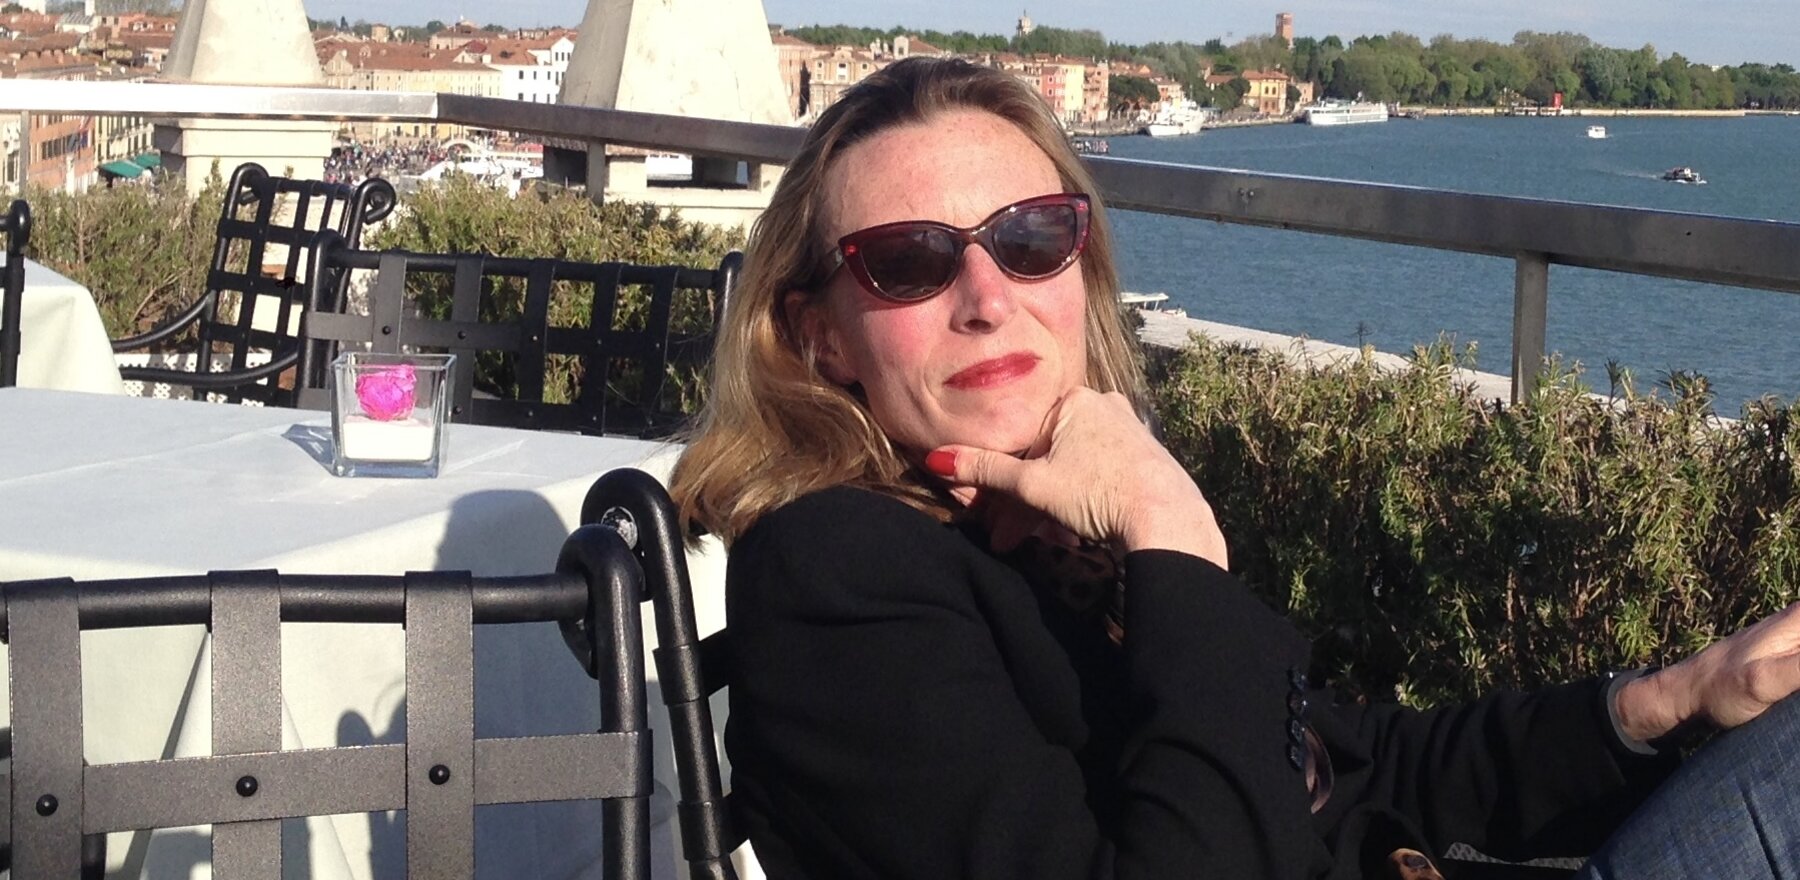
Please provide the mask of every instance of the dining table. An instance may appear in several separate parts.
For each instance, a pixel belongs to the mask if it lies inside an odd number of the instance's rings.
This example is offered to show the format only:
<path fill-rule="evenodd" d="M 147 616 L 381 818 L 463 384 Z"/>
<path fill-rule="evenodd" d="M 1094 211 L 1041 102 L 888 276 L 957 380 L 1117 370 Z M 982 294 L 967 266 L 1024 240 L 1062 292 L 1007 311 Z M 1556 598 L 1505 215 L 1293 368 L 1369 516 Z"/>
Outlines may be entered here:
<path fill-rule="evenodd" d="M 419 479 L 338 477 L 331 468 L 331 416 L 324 412 L 15 387 L 0 390 L 0 582 L 64 576 L 95 579 L 246 569 L 328 574 L 399 574 L 416 570 L 467 570 L 482 576 L 550 571 L 595 476 L 615 467 L 638 467 L 664 480 L 681 448 L 673 443 L 451 424 L 440 475 Z M 209 647 L 203 626 L 96 631 L 82 634 L 84 751 L 90 764 L 209 754 Z M 283 748 L 396 742 L 405 736 L 404 641 L 398 626 L 292 623 L 282 625 Z M 476 642 L 476 735 L 491 736 L 592 732 L 598 722 L 598 693 L 551 623 L 479 627 Z M 477 875 L 483 877 L 599 877 L 597 803 L 488 806 L 476 811 Z M 290 876 L 367 879 L 404 876 L 405 824 L 392 813 L 288 820 L 283 829 Z M 200 830 L 116 834 L 108 846 L 109 877 L 209 877 L 210 844 Z M 654 715 L 653 863 L 656 877 L 676 877 L 673 765 L 665 718 Z M 702 631 L 723 625 L 723 553 L 715 544 L 689 554 Z M 0 706 L 10 705 L 10 669 L 0 668 Z M 646 604 L 646 648 L 655 642 Z"/>
<path fill-rule="evenodd" d="M 39 262 L 25 259 L 19 340 L 21 344 L 17 384 L 21 387 L 120 394 L 126 393 L 107 331 L 90 289 Z"/>

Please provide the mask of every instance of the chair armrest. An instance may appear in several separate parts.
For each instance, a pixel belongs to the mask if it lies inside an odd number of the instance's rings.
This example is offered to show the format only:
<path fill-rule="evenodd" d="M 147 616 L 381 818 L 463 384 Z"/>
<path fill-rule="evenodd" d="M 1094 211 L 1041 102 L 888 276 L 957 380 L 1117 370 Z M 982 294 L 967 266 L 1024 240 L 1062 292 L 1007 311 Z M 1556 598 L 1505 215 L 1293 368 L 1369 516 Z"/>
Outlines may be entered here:
<path fill-rule="evenodd" d="M 111 341 L 112 350 L 116 354 L 149 347 L 163 342 L 184 330 L 200 319 L 211 300 L 211 294 L 202 297 L 185 309 L 173 319 L 158 327 L 144 333 Z"/>

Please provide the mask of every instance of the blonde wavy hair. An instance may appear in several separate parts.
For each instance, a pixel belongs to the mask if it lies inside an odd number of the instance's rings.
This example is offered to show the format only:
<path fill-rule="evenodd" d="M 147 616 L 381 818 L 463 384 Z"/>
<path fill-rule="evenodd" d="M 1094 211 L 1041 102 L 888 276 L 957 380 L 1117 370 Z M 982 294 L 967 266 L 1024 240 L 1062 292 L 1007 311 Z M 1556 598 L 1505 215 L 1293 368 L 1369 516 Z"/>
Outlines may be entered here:
<path fill-rule="evenodd" d="M 718 327 L 707 401 L 673 473 L 671 492 L 691 533 L 696 522 L 730 544 L 762 514 L 809 493 L 832 486 L 853 485 L 887 493 L 945 519 L 952 514 L 952 502 L 896 450 L 854 388 L 842 387 L 825 378 L 795 328 L 789 327 L 783 303 L 789 290 L 822 297 L 834 244 L 819 227 L 826 202 L 824 180 L 840 152 L 885 130 L 929 121 L 944 111 L 970 109 L 989 112 L 1014 124 L 1052 160 L 1066 190 L 1094 197 L 1089 239 L 1080 261 L 1088 298 L 1086 314 L 1087 382 L 1094 390 L 1125 392 L 1144 410 L 1139 350 L 1123 323 L 1108 223 L 1096 189 L 1049 108 L 1033 90 L 1009 73 L 954 60 L 915 58 L 894 63 L 850 89 L 813 124 L 750 234 L 743 273 Z"/>

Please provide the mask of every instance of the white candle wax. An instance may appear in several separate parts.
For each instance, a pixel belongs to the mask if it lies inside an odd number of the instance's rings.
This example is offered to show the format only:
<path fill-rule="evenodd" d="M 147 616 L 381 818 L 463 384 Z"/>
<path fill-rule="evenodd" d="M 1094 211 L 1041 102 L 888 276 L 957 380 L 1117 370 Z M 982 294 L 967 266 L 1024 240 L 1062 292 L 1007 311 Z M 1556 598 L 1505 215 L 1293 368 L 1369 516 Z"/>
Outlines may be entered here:
<path fill-rule="evenodd" d="M 345 417 L 342 427 L 343 455 L 347 458 L 362 461 L 427 461 L 433 456 L 436 436 L 433 426 L 418 419 L 379 421 L 359 415 Z"/>

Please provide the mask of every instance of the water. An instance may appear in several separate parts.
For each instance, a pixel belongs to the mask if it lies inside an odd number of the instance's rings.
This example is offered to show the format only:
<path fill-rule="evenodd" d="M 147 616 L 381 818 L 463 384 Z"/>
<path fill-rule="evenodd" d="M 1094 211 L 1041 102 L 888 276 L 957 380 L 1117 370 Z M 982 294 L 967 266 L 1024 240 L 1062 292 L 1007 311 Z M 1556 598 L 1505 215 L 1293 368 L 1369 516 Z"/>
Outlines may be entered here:
<path fill-rule="evenodd" d="M 1330 128 L 1291 125 L 1209 130 L 1196 138 L 1111 138 L 1111 156 L 1421 186 L 1441 189 L 1800 222 L 1800 117 L 1685 119 L 1627 117 L 1606 119 L 1434 119 Z M 1510 260 L 1133 212 L 1114 212 L 1121 275 L 1127 291 L 1163 291 L 1195 318 L 1403 353 L 1444 333 L 1478 345 L 1478 367 L 1492 372 L 1509 373 L 1514 263 Z M 1800 295 L 1552 266 L 1546 348 L 1582 364 L 1589 384 L 1604 393 L 1609 359 L 1631 369 L 1641 390 L 1652 386 L 1672 370 L 1696 370 L 1711 380 L 1721 414 L 1735 414 L 1743 402 L 1768 394 L 1790 401 L 1800 396 Z M 1660 172 L 1677 165 L 1692 166 L 1709 182 L 1702 187 L 1660 181 Z M 1606 125 L 1608 139 L 1587 139 L 1584 129 L 1593 122 Z"/>

